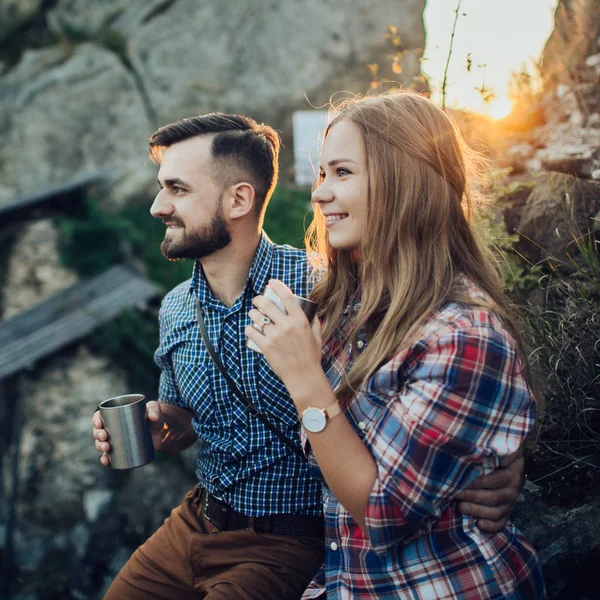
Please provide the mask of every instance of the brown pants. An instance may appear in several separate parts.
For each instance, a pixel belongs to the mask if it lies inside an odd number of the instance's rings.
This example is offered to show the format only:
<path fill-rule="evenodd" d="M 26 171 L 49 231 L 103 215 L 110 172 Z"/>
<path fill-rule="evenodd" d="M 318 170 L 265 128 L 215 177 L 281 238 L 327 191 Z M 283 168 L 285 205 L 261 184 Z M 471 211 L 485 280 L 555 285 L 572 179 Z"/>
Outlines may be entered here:
<path fill-rule="evenodd" d="M 181 600 L 204 598 L 211 600 L 237 599 L 252 600 L 298 600 L 322 562 L 324 555 L 323 540 L 306 537 L 295 537 L 256 532 L 253 528 L 222 532 L 204 518 L 199 490 L 194 489 L 185 496 L 180 506 L 175 508 L 155 534 L 136 550 L 109 588 L 104 600 L 176 599 Z"/>

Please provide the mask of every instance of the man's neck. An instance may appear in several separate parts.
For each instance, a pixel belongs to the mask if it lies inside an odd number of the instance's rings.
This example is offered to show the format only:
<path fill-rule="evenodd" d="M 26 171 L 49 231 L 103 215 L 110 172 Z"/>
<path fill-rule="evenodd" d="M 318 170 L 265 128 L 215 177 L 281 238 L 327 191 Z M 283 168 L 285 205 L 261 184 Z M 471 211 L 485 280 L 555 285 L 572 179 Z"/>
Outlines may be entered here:
<path fill-rule="evenodd" d="M 231 307 L 243 291 L 246 285 L 253 260 L 260 241 L 260 233 L 254 233 L 240 238 L 241 241 L 236 244 L 233 239 L 227 247 L 209 256 L 200 259 L 204 274 L 213 294 L 227 307 Z"/>

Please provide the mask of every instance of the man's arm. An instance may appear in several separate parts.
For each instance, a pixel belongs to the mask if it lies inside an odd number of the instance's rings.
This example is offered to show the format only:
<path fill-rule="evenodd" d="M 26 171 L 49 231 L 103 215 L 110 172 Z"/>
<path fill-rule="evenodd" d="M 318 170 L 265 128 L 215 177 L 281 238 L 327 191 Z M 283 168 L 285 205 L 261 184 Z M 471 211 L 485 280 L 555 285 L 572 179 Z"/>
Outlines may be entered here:
<path fill-rule="evenodd" d="M 197 437 L 192 426 L 193 413 L 188 410 L 165 402 L 149 401 L 146 406 L 148 419 L 151 431 L 154 449 L 166 453 L 175 453 L 183 451 L 194 443 Z M 100 414 L 97 410 L 93 416 L 92 422 L 93 426 L 93 434 L 96 449 L 103 454 L 99 460 L 103 466 L 107 466 L 111 463 L 108 454 L 110 447 L 107 434 Z"/>
<path fill-rule="evenodd" d="M 478 528 L 487 533 L 495 533 L 499 531 L 506 525 L 515 504 L 523 482 L 524 474 L 524 460 L 521 448 L 506 457 L 497 469 L 493 472 L 477 479 L 467 488 L 458 494 L 460 512 L 467 516 L 476 517 Z"/>
<path fill-rule="evenodd" d="M 165 402 L 148 402 L 148 418 L 151 423 L 156 419 L 155 423 L 161 423 L 161 428 L 153 424 L 152 429 L 154 446 L 156 450 L 166 453 L 178 453 L 190 447 L 198 439 L 192 425 L 193 412 Z"/>

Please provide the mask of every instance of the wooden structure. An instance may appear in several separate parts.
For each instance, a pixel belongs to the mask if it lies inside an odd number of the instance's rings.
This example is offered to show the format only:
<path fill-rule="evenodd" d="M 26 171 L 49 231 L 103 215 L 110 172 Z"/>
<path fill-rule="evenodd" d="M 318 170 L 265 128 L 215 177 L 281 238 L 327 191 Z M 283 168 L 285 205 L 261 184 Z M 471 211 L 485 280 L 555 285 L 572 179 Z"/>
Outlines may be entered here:
<path fill-rule="evenodd" d="M 117 316 L 123 309 L 142 305 L 162 292 L 160 288 L 130 267 L 121 265 L 112 267 L 100 275 L 76 284 L 17 316 L 0 323 L 0 381 L 18 372 L 31 366 L 37 361 L 88 335 L 96 328 Z"/>
<path fill-rule="evenodd" d="M 42 217 L 49 213 L 63 212 L 76 205 L 85 194 L 88 187 L 99 183 L 105 179 L 106 175 L 102 170 L 82 176 L 75 180 L 48 188 L 44 191 L 5 203 L 0 203 L 0 223 L 4 223 L 9 220 L 29 220 Z"/>

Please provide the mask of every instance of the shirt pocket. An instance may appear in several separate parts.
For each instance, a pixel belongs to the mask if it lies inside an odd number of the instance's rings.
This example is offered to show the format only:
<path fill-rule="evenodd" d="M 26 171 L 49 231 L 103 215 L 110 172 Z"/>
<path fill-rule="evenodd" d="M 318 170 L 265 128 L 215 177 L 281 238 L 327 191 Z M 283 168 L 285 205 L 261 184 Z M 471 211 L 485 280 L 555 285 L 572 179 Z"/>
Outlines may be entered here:
<path fill-rule="evenodd" d="M 298 416 L 296 408 L 285 386 L 272 370 L 265 359 L 261 358 L 259 362 L 258 377 L 260 404 L 256 406 L 275 423 L 282 422 L 288 425 L 293 426 L 298 425 Z"/>
<path fill-rule="evenodd" d="M 187 406 L 195 413 L 194 417 L 197 422 L 204 424 L 219 418 L 216 414 L 210 379 L 208 362 L 210 358 L 205 351 L 201 352 L 197 345 L 191 340 L 181 340 L 171 351 L 171 358 L 175 380 L 181 396 L 185 401 Z"/>

